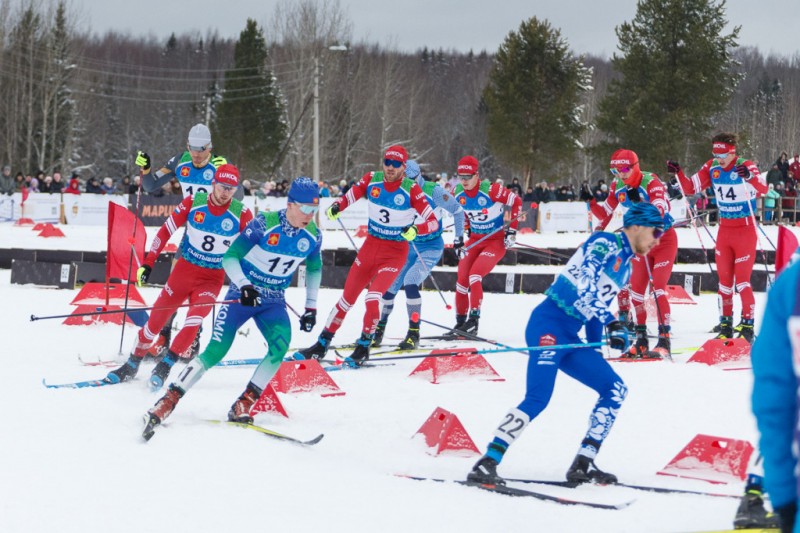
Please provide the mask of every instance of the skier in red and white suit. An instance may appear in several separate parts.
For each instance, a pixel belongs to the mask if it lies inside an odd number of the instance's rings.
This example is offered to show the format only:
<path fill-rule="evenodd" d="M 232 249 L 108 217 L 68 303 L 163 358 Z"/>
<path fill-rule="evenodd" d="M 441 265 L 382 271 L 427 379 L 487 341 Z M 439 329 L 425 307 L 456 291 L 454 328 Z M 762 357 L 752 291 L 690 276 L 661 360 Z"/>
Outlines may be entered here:
<path fill-rule="evenodd" d="M 666 289 L 677 253 L 677 234 L 671 227 L 673 218 L 669 216 L 670 206 L 666 187 L 653 172 L 641 171 L 637 154 L 631 150 L 619 149 L 611 156 L 610 169 L 615 178 L 611 183 L 608 196 L 604 203 L 600 204 L 593 200 L 590 205 L 592 213 L 601 221 L 598 229 L 602 230 L 608 225 L 615 209 L 619 206 L 626 212 L 634 203 L 645 202 L 653 204 L 665 219 L 666 225 L 658 244 L 644 257 L 636 255 L 632 263 L 632 272 L 628 288 L 621 291 L 618 296 L 620 315 L 619 320 L 624 323 L 629 322 L 628 315 L 631 301 L 634 307 L 636 324 L 636 340 L 629 352 L 630 356 L 663 358 L 670 355 L 670 306 Z M 645 293 L 652 274 L 653 292 L 657 300 L 659 328 L 659 340 L 653 351 L 649 351 L 646 323 Z"/>
<path fill-rule="evenodd" d="M 720 133 L 712 138 L 712 158 L 688 179 L 676 161 L 668 161 L 668 171 L 676 174 L 685 194 L 694 194 L 709 187 L 713 188 L 719 211 L 720 223 L 716 243 L 715 256 L 719 281 L 718 291 L 721 301 L 720 333 L 717 338 L 733 338 L 733 304 L 734 282 L 736 291 L 740 294 L 742 305 L 742 323 L 738 336 L 752 342 L 754 334 L 754 318 L 755 300 L 750 280 L 756 257 L 757 231 L 755 226 L 756 198 L 758 194 L 765 194 L 769 189 L 754 162 L 736 155 L 737 136 L 732 133 Z"/>
<path fill-rule="evenodd" d="M 139 330 L 137 342 L 127 362 L 121 367 L 109 373 L 108 378 L 115 382 L 125 382 L 134 377 L 144 356 L 153 344 L 161 328 L 187 298 L 190 304 L 183 327 L 171 342 L 168 352 L 154 369 L 150 381 L 153 389 L 160 388 L 174 363 L 184 357 L 196 336 L 204 318 L 209 314 L 224 282 L 225 274 L 222 265 L 222 259 L 230 244 L 253 218 L 251 211 L 233 197 L 239 184 L 239 170 L 233 165 L 223 164 L 216 170 L 211 186 L 211 194 L 199 193 L 187 197 L 178 205 L 159 230 L 152 243 L 143 265 L 137 270 L 137 283 L 141 285 L 147 281 L 157 258 L 173 233 L 185 224 L 186 232 L 179 258 L 156 301 L 148 322 Z"/>

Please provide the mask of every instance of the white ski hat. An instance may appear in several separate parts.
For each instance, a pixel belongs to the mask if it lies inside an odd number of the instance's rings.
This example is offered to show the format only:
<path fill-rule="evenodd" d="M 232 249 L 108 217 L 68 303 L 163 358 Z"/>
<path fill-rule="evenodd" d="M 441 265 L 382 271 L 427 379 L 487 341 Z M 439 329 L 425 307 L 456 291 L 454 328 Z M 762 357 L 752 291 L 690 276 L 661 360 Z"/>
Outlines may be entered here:
<path fill-rule="evenodd" d="M 190 148 L 199 151 L 203 150 L 211 146 L 211 134 L 209 129 L 206 125 L 199 123 L 194 126 L 191 129 L 188 136 L 188 144 Z"/>

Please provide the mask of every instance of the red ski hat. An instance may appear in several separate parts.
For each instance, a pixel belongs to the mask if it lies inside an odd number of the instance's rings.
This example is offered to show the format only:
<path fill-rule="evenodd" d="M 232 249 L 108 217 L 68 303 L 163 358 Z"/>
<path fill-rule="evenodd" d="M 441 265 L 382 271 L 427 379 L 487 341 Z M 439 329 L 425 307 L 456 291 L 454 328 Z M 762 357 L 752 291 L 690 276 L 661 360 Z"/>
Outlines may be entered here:
<path fill-rule="evenodd" d="M 712 152 L 713 156 L 719 158 L 723 158 L 727 156 L 732 153 L 736 153 L 736 145 L 727 143 L 721 141 L 713 142 L 712 148 Z"/>
<path fill-rule="evenodd" d="M 390 160 L 399 161 L 404 164 L 405 164 L 408 158 L 408 154 L 404 147 L 400 145 L 392 145 L 385 151 L 384 158 Z"/>
<path fill-rule="evenodd" d="M 610 162 L 610 168 L 621 170 L 627 168 L 631 169 L 638 166 L 639 162 L 637 154 L 631 150 L 625 149 L 618 149 L 612 156 Z"/>
<path fill-rule="evenodd" d="M 214 177 L 213 182 L 234 187 L 238 187 L 239 183 L 240 175 L 238 168 L 231 164 L 222 164 L 216 171 Z"/>
<path fill-rule="evenodd" d="M 469 155 L 461 158 L 458 163 L 457 172 L 458 175 L 473 175 L 478 172 L 479 164 L 478 160 L 473 156 Z"/>

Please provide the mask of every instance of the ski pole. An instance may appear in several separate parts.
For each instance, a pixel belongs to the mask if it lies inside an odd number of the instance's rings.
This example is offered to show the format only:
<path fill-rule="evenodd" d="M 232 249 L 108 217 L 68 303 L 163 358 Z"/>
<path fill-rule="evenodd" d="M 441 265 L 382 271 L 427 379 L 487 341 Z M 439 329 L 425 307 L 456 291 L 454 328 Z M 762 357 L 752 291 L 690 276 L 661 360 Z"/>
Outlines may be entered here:
<path fill-rule="evenodd" d="M 708 253 L 704 245 L 704 243 L 696 224 L 696 219 L 699 217 L 692 208 L 684 191 L 679 177 L 675 176 L 676 181 L 684 201 L 687 210 L 690 216 L 690 222 L 695 231 L 697 237 L 704 255 L 705 262 L 709 268 L 711 274 L 713 275 L 714 271 L 708 258 Z M 710 236 L 710 232 L 707 227 L 706 230 Z M 701 218 L 701 224 L 705 225 Z M 716 244 L 712 236 L 712 240 Z"/>
<path fill-rule="evenodd" d="M 769 269 L 766 258 L 766 252 L 765 252 L 758 232 L 756 232 L 758 248 L 760 249 L 762 255 L 762 259 L 765 269 L 768 290 L 772 286 L 772 282 L 770 279 L 770 274 Z M 748 207 L 750 219 L 756 229 L 761 228 L 760 227 L 755 217 L 751 203 L 751 201 L 749 198 L 745 201 Z"/>
<path fill-rule="evenodd" d="M 518 246 L 522 247 L 545 254 L 554 256 L 560 259 L 564 259 L 567 260 L 571 258 L 566 255 L 555 252 L 545 249 L 540 248 L 526 244 L 517 242 L 514 246 Z"/>
<path fill-rule="evenodd" d="M 516 351 L 520 351 L 520 350 L 512 348 L 504 344 L 494 341 L 472 334 L 459 330 L 455 330 L 457 336 L 462 336 L 475 341 L 501 346 L 507 350 Z M 440 328 L 449 331 L 454 329 L 443 325 L 427 320 L 420 318 L 420 322 L 423 322 Z M 522 351 L 519 353 L 528 353 L 523 351 Z"/>
<path fill-rule="evenodd" d="M 417 256 L 417 258 L 425 273 L 425 278 L 430 278 L 435 288 L 442 300 L 445 305 L 447 310 L 452 310 L 452 305 L 448 304 L 440 288 L 433 275 L 432 270 L 428 269 L 417 248 L 413 240 L 409 242 Z"/>
<path fill-rule="evenodd" d="M 360 251 L 358 247 L 355 243 L 349 232 L 341 220 L 342 219 L 337 218 L 337 220 L 342 229 L 344 230 L 345 234 L 350 242 L 352 246 L 357 253 Z"/>
<path fill-rule="evenodd" d="M 106 310 L 104 305 L 97 308 L 101 310 L 93 312 L 70 314 L 59 315 L 41 316 L 31 315 L 30 321 L 75 317 L 113 314 L 122 313 L 128 313 L 132 311 L 152 311 L 181 308 L 186 307 L 196 307 L 212 305 L 225 305 L 237 303 L 240 300 L 226 300 L 204 303 L 188 303 L 175 306 L 155 307 L 127 308 L 116 310 Z"/>
<path fill-rule="evenodd" d="M 518 219 L 529 212 L 531 208 L 528 208 L 519 213 L 518 215 L 509 221 L 509 226 L 502 225 L 498 228 L 487 234 L 473 243 L 463 249 L 467 252 L 474 247 L 496 233 L 502 230 L 507 230 L 511 223 Z"/>

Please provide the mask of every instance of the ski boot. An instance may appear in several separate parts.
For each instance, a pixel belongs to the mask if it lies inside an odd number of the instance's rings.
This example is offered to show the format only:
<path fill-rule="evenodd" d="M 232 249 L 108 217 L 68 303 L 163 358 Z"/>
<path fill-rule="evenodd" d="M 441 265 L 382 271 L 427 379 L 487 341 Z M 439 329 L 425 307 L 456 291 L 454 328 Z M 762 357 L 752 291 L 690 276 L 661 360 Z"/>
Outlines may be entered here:
<path fill-rule="evenodd" d="M 136 357 L 131 354 L 127 362 L 120 367 L 114 370 L 109 372 L 105 379 L 115 384 L 132 380 L 138 372 L 139 366 L 143 359 L 142 357 Z"/>
<path fill-rule="evenodd" d="M 373 334 L 373 346 L 380 346 L 382 342 L 385 333 L 385 329 L 387 324 L 387 320 L 380 320 L 377 324 L 375 330 Z"/>
<path fill-rule="evenodd" d="M 653 350 L 648 352 L 648 357 L 663 359 L 671 359 L 671 326 L 665 326 L 659 325 L 659 330 L 658 341 Z"/>
<path fill-rule="evenodd" d="M 406 336 L 399 344 L 399 349 L 404 350 L 414 350 L 419 346 L 420 332 L 419 330 L 420 324 L 419 322 L 409 322 L 409 328 Z"/>
<path fill-rule="evenodd" d="M 156 403 L 145 415 L 145 427 L 142 434 L 144 440 L 149 441 L 155 433 L 155 429 L 171 414 L 178 402 L 184 394 L 184 391 L 174 385 L 171 384 L 166 394 L 160 399 Z"/>
<path fill-rule="evenodd" d="M 468 320 L 462 325 L 461 330 L 465 333 L 472 335 L 477 335 L 480 315 L 479 311 L 474 310 L 470 312 Z"/>
<path fill-rule="evenodd" d="M 253 424 L 253 417 L 249 414 L 252 407 L 261 395 L 263 391 L 256 386 L 250 381 L 245 390 L 233 404 L 230 409 L 227 416 L 229 421 L 233 422 L 249 424 Z"/>
<path fill-rule="evenodd" d="M 149 381 L 151 390 L 156 391 L 161 388 L 168 377 L 172 367 L 179 358 L 174 352 L 169 351 L 159 363 L 154 367 Z"/>
<path fill-rule="evenodd" d="M 635 333 L 636 337 L 634 342 L 624 356 L 628 358 L 636 358 L 649 357 L 649 344 L 646 325 L 635 325 Z"/>
<path fill-rule="evenodd" d="M 312 359 L 319 360 L 324 358 L 330 345 L 333 335 L 328 330 L 323 330 L 319 336 L 317 342 L 310 347 L 296 352 L 301 355 L 306 359 Z"/>
<path fill-rule="evenodd" d="M 363 332 L 361 336 L 355 343 L 355 348 L 351 354 L 345 359 L 345 363 L 352 367 L 359 367 L 365 363 L 369 358 L 370 347 L 372 343 L 372 336 Z"/>
<path fill-rule="evenodd" d="M 752 344 L 754 339 L 754 319 L 742 319 L 740 325 L 741 327 L 737 334 L 737 338 L 744 338 L 748 343 Z"/>
<path fill-rule="evenodd" d="M 467 482 L 489 485 L 505 485 L 505 480 L 497 474 L 498 461 L 488 456 L 484 456 L 479 459 L 467 476 Z"/>
<path fill-rule="evenodd" d="M 452 330 L 448 331 L 445 335 L 446 337 L 455 338 L 460 336 L 460 332 L 463 331 L 464 324 L 467 322 L 467 315 L 462 315 L 456 314 L 456 323 Z"/>
<path fill-rule="evenodd" d="M 615 475 L 599 470 L 595 465 L 593 460 L 583 455 L 578 454 L 571 465 L 566 474 L 567 482 L 579 484 L 590 482 L 603 485 L 616 484 L 618 480 Z"/>
<path fill-rule="evenodd" d="M 715 333 L 720 333 L 722 324 L 720 323 L 719 323 L 714 326 L 710 332 Z M 741 321 L 740 323 L 733 327 L 734 334 L 735 333 L 737 333 L 741 331 L 743 324 Z"/>
<path fill-rule="evenodd" d="M 728 316 L 722 316 L 720 319 L 720 330 L 718 334 L 715 338 L 718 339 L 729 339 L 733 338 L 733 324 L 732 317 Z"/>
<path fill-rule="evenodd" d="M 750 489 L 743 497 L 737 510 L 734 520 L 734 529 L 753 529 L 780 528 L 780 521 L 779 516 L 774 513 L 767 511 L 764 506 L 762 493 L 759 489 Z"/>

